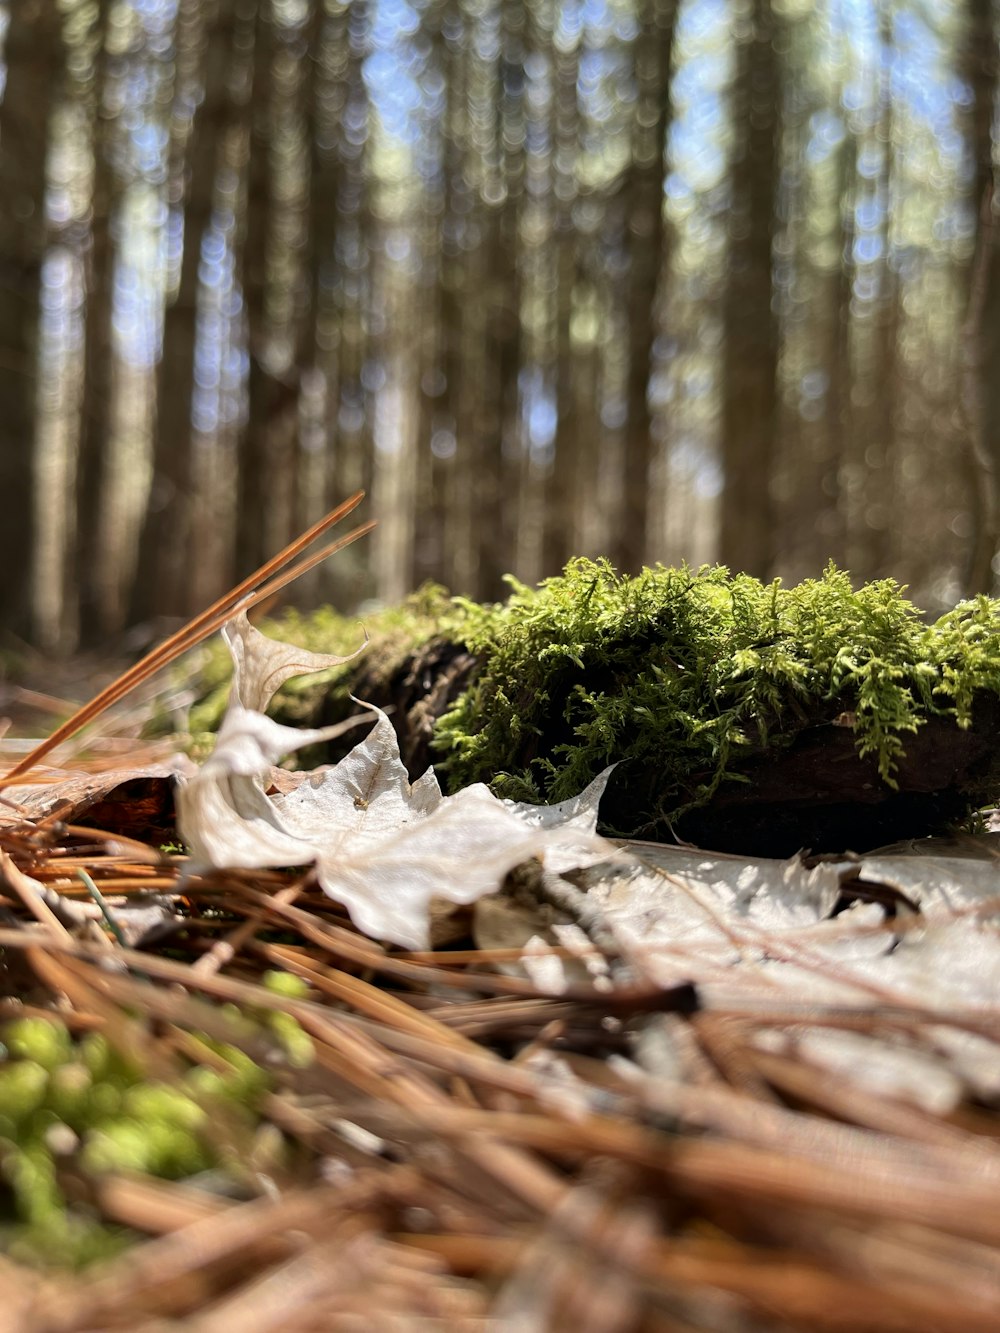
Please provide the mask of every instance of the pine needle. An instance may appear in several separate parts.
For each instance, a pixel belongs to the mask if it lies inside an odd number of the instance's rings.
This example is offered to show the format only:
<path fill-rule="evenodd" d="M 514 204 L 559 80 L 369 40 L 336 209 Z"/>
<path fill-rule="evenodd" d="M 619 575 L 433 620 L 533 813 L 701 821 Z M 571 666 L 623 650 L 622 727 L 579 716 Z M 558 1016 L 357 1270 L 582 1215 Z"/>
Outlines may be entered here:
<path fill-rule="evenodd" d="M 165 640 L 81 707 L 65 722 L 37 745 L 0 779 L 0 788 L 10 785 L 46 757 L 58 746 L 127 694 L 220 628 L 237 609 L 246 610 L 274 594 L 330 556 L 368 533 L 374 526 L 373 522 L 366 523 L 302 561 L 287 568 L 309 545 L 358 506 L 364 497 L 364 492 L 358 492 L 313 525 L 276 555 Z"/>

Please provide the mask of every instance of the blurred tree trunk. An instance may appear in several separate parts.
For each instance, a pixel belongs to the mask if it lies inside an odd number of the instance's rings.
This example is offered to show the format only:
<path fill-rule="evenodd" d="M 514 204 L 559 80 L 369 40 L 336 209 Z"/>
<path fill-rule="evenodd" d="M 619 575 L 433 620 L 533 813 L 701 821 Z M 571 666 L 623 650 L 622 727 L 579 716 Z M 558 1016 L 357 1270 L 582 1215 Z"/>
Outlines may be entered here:
<path fill-rule="evenodd" d="M 580 58 L 579 36 L 571 44 L 553 42 L 552 157 L 550 195 L 551 223 L 550 246 L 553 256 L 555 294 L 551 346 L 554 357 L 554 386 L 556 417 L 554 454 L 546 481 L 544 496 L 544 529 L 542 547 L 542 571 L 545 576 L 557 575 L 575 550 L 576 498 L 579 481 L 576 405 L 574 401 L 572 315 L 577 276 L 577 236 L 572 217 L 577 198 L 575 163 L 579 148 L 580 112 L 577 92 Z"/>
<path fill-rule="evenodd" d="M 249 361 L 247 419 L 240 438 L 236 519 L 237 575 L 244 576 L 293 538 L 296 517 L 300 390 L 311 325 L 312 291 L 310 264 L 311 106 L 319 44 L 318 8 L 291 23 L 278 6 L 264 0 L 259 8 L 255 39 L 246 228 L 242 259 Z"/>
<path fill-rule="evenodd" d="M 298 532 L 313 524 L 343 496 L 338 489 L 332 440 L 331 404 L 336 402 L 338 329 L 335 313 L 335 286 L 338 193 L 342 173 L 337 132 L 343 113 L 346 92 L 343 75 L 347 62 L 348 15 L 341 9 L 330 10 L 317 1 L 308 35 L 313 68 L 304 81 L 302 97 L 308 165 L 308 199 L 307 232 L 303 262 L 304 288 L 296 351 L 300 387 L 296 484 L 295 527 Z M 303 602 L 315 604 L 329 596 L 338 601 L 335 588 L 336 561 L 307 573 L 297 585 Z"/>
<path fill-rule="evenodd" d="M 772 567 L 774 535 L 770 486 L 777 420 L 778 327 L 772 300 L 772 259 L 779 166 L 779 112 L 781 104 L 781 66 L 775 47 L 775 23 L 770 0 L 750 0 L 748 33 L 737 40 L 732 97 L 734 136 L 731 171 L 730 239 L 724 309 L 722 437 L 723 490 L 721 500 L 719 549 L 721 561 L 736 571 L 767 577 Z"/>
<path fill-rule="evenodd" d="M 367 157 L 372 115 L 364 72 L 374 14 L 368 0 L 353 0 L 348 9 L 347 51 L 343 77 L 345 100 L 338 135 L 340 180 L 337 208 L 336 268 L 335 283 L 338 332 L 337 398 L 330 403 L 337 497 L 342 497 L 362 489 L 370 492 L 373 474 L 373 441 L 370 392 L 365 382 L 366 362 L 375 370 L 378 363 L 378 335 L 384 322 L 381 311 L 372 311 L 371 251 L 376 241 L 376 224 L 372 204 L 373 180 Z M 357 544 L 334 563 L 339 604 L 361 601 L 374 592 L 364 544 Z"/>
<path fill-rule="evenodd" d="M 816 568 L 832 557 L 840 566 L 846 561 L 848 516 L 845 510 L 845 491 L 843 480 L 844 444 L 852 432 L 850 337 L 850 307 L 854 268 L 853 259 L 855 193 L 854 186 L 857 168 L 857 143 L 850 129 L 845 126 L 843 142 L 838 153 L 838 262 L 829 275 L 825 315 L 825 360 L 829 371 L 818 478 L 827 520 L 822 548 L 817 550 Z"/>
<path fill-rule="evenodd" d="M 252 95 L 245 111 L 249 119 L 249 150 L 244 239 L 240 261 L 245 309 L 248 358 L 247 419 L 239 444 L 237 472 L 236 543 L 236 578 L 243 578 L 266 559 L 265 523 L 268 505 L 268 450 L 289 406 L 288 388 L 270 369 L 272 351 L 267 323 L 268 272 L 274 182 L 273 169 L 274 62 L 276 53 L 275 26 L 270 0 L 260 0 L 256 7 Z"/>
<path fill-rule="evenodd" d="M 511 198 L 509 190 L 503 205 L 490 218 L 487 256 L 490 305 L 485 331 L 484 366 L 486 381 L 477 424 L 476 453 L 480 464 L 476 495 L 478 545 L 476 597 L 489 600 L 502 597 L 504 590 L 502 578 L 509 568 L 516 534 L 518 500 L 515 469 L 511 467 L 505 448 L 510 417 L 516 415 L 520 346 L 519 284 L 517 274 L 517 199 Z"/>
<path fill-rule="evenodd" d="M 99 643 L 113 630 L 114 602 L 106 585 L 104 528 L 112 516 L 105 513 L 108 449 L 112 425 L 113 374 L 113 347 L 112 330 L 115 252 L 111 224 L 116 206 L 116 176 L 112 159 L 113 121 L 104 103 L 108 64 L 106 46 L 111 0 L 102 0 L 95 13 L 95 55 L 91 95 L 93 166 L 86 282 L 84 372 L 77 464 L 76 560 L 75 569 L 80 643 L 88 647 Z"/>
<path fill-rule="evenodd" d="M 34 468 L 41 271 L 46 244 L 45 189 L 53 91 L 57 88 L 63 60 L 60 8 L 46 0 L 22 0 L 11 7 L 4 47 L 7 74 L 0 114 L 0 251 L 0 409 L 3 415 L 3 438 L 0 444 L 0 493 L 4 498 L 4 514 L 0 529 L 0 628 L 29 638 L 32 633 L 32 564 L 35 535 L 36 489 Z"/>
<path fill-rule="evenodd" d="M 190 136 L 179 146 L 184 160 L 172 186 L 180 196 L 169 202 L 183 211 L 183 246 L 177 291 L 165 312 L 161 356 L 157 379 L 157 408 L 152 481 L 139 547 L 137 572 L 132 602 L 132 620 L 141 621 L 156 615 L 182 616 L 190 613 L 189 555 L 192 524 L 192 418 L 199 286 L 202 244 L 212 216 L 218 145 L 232 108 L 228 81 L 236 32 L 231 0 L 218 0 L 213 6 L 201 0 L 188 0 L 180 13 L 181 34 L 203 52 L 199 82 L 204 93 Z M 189 88 L 178 88 L 178 99 L 190 96 Z"/>
<path fill-rule="evenodd" d="M 898 342 L 901 317 L 899 281 L 892 259 L 892 232 L 894 177 L 892 72 L 895 43 L 892 11 L 887 0 L 878 6 L 880 49 L 878 85 L 878 118 L 873 128 L 874 143 L 883 155 L 884 164 L 875 194 L 880 222 L 878 231 L 877 294 L 874 304 L 870 370 L 871 379 L 861 443 L 864 455 L 860 462 L 867 474 L 864 519 L 859 528 L 859 546 L 863 554 L 856 572 L 867 579 L 891 575 L 899 517 L 898 504 L 896 432 L 900 382 Z"/>
<path fill-rule="evenodd" d="M 443 264 L 442 251 L 445 216 L 445 115 L 429 114 L 424 126 L 426 177 L 419 230 L 419 270 L 416 278 L 420 316 L 415 543 L 413 557 L 416 582 L 431 580 L 442 582 L 447 579 L 445 541 L 445 486 L 446 460 L 440 456 L 449 447 L 452 424 L 447 412 L 447 383 L 443 361 L 442 304 Z M 447 104 L 449 54 L 443 30 L 445 6 L 437 0 L 424 10 L 423 29 L 428 45 L 428 77 L 440 80 L 445 108 Z"/>
<path fill-rule="evenodd" d="M 545 576 L 557 575 L 575 552 L 576 541 L 577 496 L 581 483 L 578 437 L 579 423 L 575 390 L 572 320 L 573 301 L 577 272 L 576 237 L 566 217 L 561 217 L 556 226 L 554 240 L 556 275 L 555 330 L 555 396 L 557 417 L 553 460 L 545 489 L 544 502 L 544 529 L 542 547 L 542 571 Z"/>
<path fill-rule="evenodd" d="M 518 379 L 521 361 L 521 340 L 519 228 L 524 181 L 524 10 L 520 0 L 500 0 L 501 47 L 498 65 L 498 112 L 495 123 L 497 174 L 495 190 L 503 199 L 490 213 L 488 258 L 491 308 L 486 328 L 485 367 L 489 382 L 489 408 L 482 418 L 478 444 L 484 463 L 478 493 L 479 541 L 477 597 L 492 600 L 504 594 L 502 576 L 511 568 L 518 524 L 518 458 L 515 446 L 519 400 Z"/>
<path fill-rule="evenodd" d="M 992 0 L 968 0 L 962 65 L 973 94 L 971 109 L 966 119 L 968 150 L 973 163 L 972 203 L 977 215 L 976 243 L 970 273 L 966 321 L 963 336 L 964 381 L 961 392 L 966 432 L 969 442 L 967 469 L 973 530 L 964 581 L 966 593 L 993 592 L 999 575 L 994 563 L 1000 547 L 1000 203 L 996 189 L 994 127 L 1000 71 L 995 7 Z"/>
<path fill-rule="evenodd" d="M 664 221 L 664 189 L 665 157 L 671 122 L 670 82 L 677 11 L 677 0 L 641 0 L 638 10 L 639 30 L 636 42 L 637 99 L 633 131 L 632 158 L 625 184 L 629 259 L 627 291 L 629 329 L 627 395 L 622 464 L 623 508 L 617 531 L 615 561 L 623 572 L 636 573 L 648 557 L 650 522 L 649 503 L 654 447 L 649 399 L 654 344 L 659 328 L 660 277 L 666 263 L 666 233 Z"/>
<path fill-rule="evenodd" d="M 441 65 L 445 82 L 445 98 L 442 160 L 444 201 L 441 240 L 441 274 L 438 298 L 439 355 L 443 378 L 440 406 L 443 434 L 437 483 L 440 488 L 444 554 L 445 583 L 459 592 L 472 593 L 475 580 L 474 523 L 470 521 L 469 488 L 474 476 L 468 457 L 471 428 L 472 379 L 475 360 L 468 331 L 471 318 L 470 248 L 467 239 L 471 226 L 471 203 L 466 167 L 469 127 L 470 46 L 457 0 L 446 0 L 441 21 Z"/>

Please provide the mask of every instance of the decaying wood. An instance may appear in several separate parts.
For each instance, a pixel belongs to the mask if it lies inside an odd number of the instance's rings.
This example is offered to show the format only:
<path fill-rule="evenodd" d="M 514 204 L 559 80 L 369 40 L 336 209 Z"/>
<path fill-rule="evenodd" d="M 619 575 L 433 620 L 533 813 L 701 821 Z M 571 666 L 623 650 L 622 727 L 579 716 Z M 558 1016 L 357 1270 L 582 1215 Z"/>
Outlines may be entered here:
<path fill-rule="evenodd" d="M 799 732 L 791 745 L 773 744 L 739 760 L 739 770 L 747 782 L 724 782 L 711 800 L 670 825 L 656 814 L 677 804 L 677 792 L 664 787 L 661 775 L 624 762 L 612 776 L 601 806 L 602 824 L 618 834 L 689 842 L 713 850 L 783 858 L 805 848 L 816 852 L 863 851 L 902 839 L 944 834 L 974 809 L 994 799 L 1000 788 L 1000 699 L 983 693 L 976 700 L 972 726 L 963 731 L 951 719 L 930 717 L 916 733 L 903 735 L 904 751 L 892 788 L 881 779 L 874 757 L 859 757 L 850 715 L 835 702 Z M 435 724 L 454 704 L 476 670 L 476 658 L 459 645 L 435 638 L 405 659 L 389 679 L 366 676 L 362 658 L 353 693 L 389 710 L 411 778 L 417 778 L 436 757 L 431 743 Z"/>

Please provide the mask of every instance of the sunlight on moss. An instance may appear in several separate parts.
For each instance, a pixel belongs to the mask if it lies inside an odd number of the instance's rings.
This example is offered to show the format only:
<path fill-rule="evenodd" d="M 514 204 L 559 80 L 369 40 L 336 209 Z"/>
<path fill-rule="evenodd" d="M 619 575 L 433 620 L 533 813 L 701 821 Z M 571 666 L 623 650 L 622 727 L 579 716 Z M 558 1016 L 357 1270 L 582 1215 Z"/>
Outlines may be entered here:
<path fill-rule="evenodd" d="M 580 559 L 535 589 L 510 578 L 511 596 L 503 605 L 481 605 L 431 586 L 364 622 L 373 639 L 367 652 L 348 664 L 288 683 L 269 710 L 285 724 L 317 726 L 342 719 L 355 710 L 352 693 L 382 705 L 394 702 L 393 685 L 411 668 L 413 652 L 435 638 L 464 646 L 477 658 L 472 682 L 435 726 L 436 765 L 450 790 L 483 780 L 500 796 L 532 801 L 558 801 L 578 793 L 609 763 L 625 760 L 654 779 L 656 808 L 637 813 L 651 832 L 712 799 L 722 783 L 744 782 L 747 761 L 788 747 L 807 726 L 835 721 L 852 727 L 859 756 L 871 756 L 890 789 L 909 737 L 931 716 L 952 717 L 960 728 L 969 726 L 976 691 L 1000 693 L 1000 603 L 984 597 L 964 602 L 930 626 L 892 579 L 853 588 L 849 575 L 830 564 L 821 577 L 788 588 L 714 566 L 646 569 L 636 577 L 620 576 L 606 560 Z M 358 645 L 359 622 L 327 608 L 307 615 L 288 613 L 263 627 L 270 633 L 317 652 L 347 653 Z M 229 691 L 221 641 L 199 683 L 201 701 L 191 709 L 192 732 L 206 750 Z M 298 757 L 305 768 L 330 756 L 306 752 Z"/>
<path fill-rule="evenodd" d="M 930 714 L 949 715 L 967 727 L 976 690 L 1000 690 L 1000 604 L 984 598 L 964 603 L 929 627 L 892 579 L 853 589 L 848 575 L 830 565 L 821 577 L 788 589 L 719 567 L 646 569 L 636 578 L 617 575 L 608 562 L 579 559 L 535 590 L 511 580 L 512 596 L 502 607 L 481 607 L 462 601 L 462 637 L 483 663 L 476 680 L 438 725 L 438 742 L 451 786 L 487 780 L 499 794 L 520 799 L 556 801 L 570 797 L 607 764 L 627 758 L 662 774 L 662 789 L 673 802 L 668 819 L 710 799 L 723 780 L 739 780 L 740 760 L 765 746 L 786 746 L 805 725 L 843 711 L 851 715 L 859 754 L 875 756 L 882 779 L 890 785 L 906 740 Z"/>

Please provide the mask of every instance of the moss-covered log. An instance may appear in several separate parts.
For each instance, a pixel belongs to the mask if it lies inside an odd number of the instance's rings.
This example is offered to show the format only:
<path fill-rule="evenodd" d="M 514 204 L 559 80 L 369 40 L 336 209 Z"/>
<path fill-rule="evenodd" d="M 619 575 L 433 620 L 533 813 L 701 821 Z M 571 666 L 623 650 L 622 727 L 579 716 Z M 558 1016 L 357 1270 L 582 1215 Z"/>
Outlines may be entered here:
<path fill-rule="evenodd" d="M 929 625 L 890 580 L 855 589 L 838 569 L 789 589 L 719 569 L 649 569 L 637 578 L 619 577 L 607 563 L 579 560 L 535 590 L 516 583 L 506 604 L 483 607 L 430 590 L 373 622 L 370 653 L 319 680 L 304 680 L 285 694 L 276 711 L 283 720 L 321 724 L 347 715 L 351 694 L 391 709 L 404 756 L 414 775 L 433 759 L 450 788 L 485 780 L 501 795 L 543 801 L 570 797 L 608 763 L 619 763 L 601 811 L 608 831 L 666 839 L 681 838 L 715 849 L 778 855 L 797 850 L 861 850 L 902 837 L 940 832 L 995 796 L 1000 785 L 1000 602 L 977 598 Z M 283 621 L 271 631 L 324 651 L 342 651 L 358 641 L 358 624 L 327 613 Z"/>

